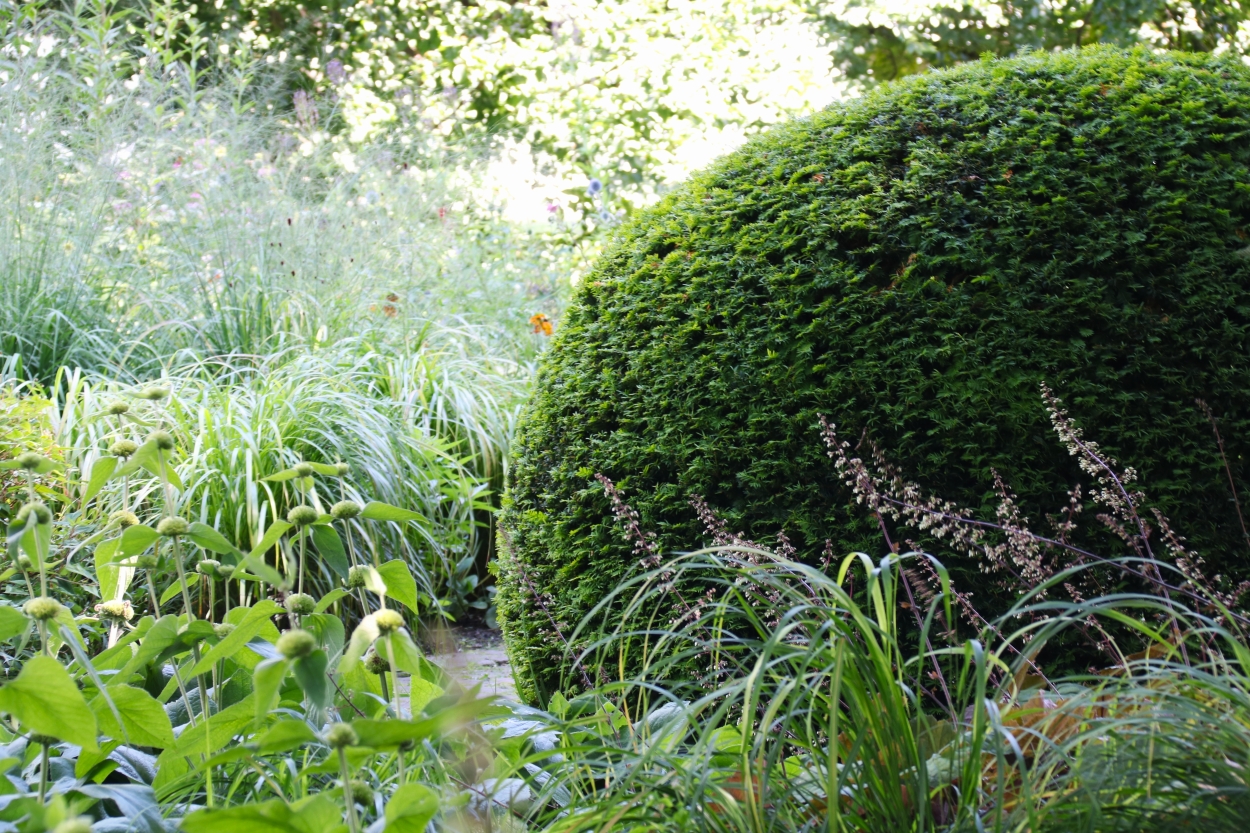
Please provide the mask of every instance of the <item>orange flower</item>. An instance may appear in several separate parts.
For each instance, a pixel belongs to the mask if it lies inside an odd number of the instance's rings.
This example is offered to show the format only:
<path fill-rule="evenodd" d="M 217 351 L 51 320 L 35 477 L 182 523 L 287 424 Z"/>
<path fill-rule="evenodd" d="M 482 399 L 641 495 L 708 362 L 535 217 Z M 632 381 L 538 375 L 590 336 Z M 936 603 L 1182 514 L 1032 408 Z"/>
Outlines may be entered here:
<path fill-rule="evenodd" d="M 545 336 L 551 336 L 553 332 L 553 325 L 550 318 L 543 313 L 539 312 L 530 317 L 529 322 L 532 327 L 535 334 L 541 333 Z"/>

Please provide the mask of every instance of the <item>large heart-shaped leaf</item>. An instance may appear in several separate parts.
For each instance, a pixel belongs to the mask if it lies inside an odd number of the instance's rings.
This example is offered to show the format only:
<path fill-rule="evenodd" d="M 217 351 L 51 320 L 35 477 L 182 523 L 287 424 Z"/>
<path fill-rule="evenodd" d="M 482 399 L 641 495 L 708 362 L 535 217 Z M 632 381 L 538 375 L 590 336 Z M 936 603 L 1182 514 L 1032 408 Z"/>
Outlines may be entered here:
<path fill-rule="evenodd" d="M 439 797 L 434 791 L 422 784 L 410 783 L 401 786 L 396 790 L 385 808 L 386 833 L 424 833 L 427 825 L 439 809 Z"/>
<path fill-rule="evenodd" d="M 125 740 L 134 745 L 161 749 L 174 745 L 174 738 L 170 721 L 165 709 L 152 696 L 142 689 L 121 685 L 109 687 L 108 692 L 121 718 L 121 725 L 117 723 L 117 718 L 101 694 L 93 699 L 90 705 L 96 715 L 101 732 L 114 738 Z"/>
<path fill-rule="evenodd" d="M 13 715 L 26 730 L 54 737 L 93 751 L 97 749 L 97 722 L 94 714 L 64 667 L 50 656 L 36 655 L 27 661 L 17 678 L 0 688 L 0 710 Z"/>
<path fill-rule="evenodd" d="M 15 636 L 25 633 L 32 623 L 26 616 L 15 608 L 0 604 L 0 641 L 7 640 Z"/>
<path fill-rule="evenodd" d="M 96 496 L 106 484 L 118 466 L 118 457 L 106 456 L 98 459 L 92 467 L 90 477 L 82 498 L 82 502 L 85 506 L 92 498 Z"/>
<path fill-rule="evenodd" d="M 381 564 L 378 571 L 386 585 L 387 595 L 405 605 L 414 613 L 418 612 L 418 604 L 416 583 L 406 562 L 396 559 Z"/>
<path fill-rule="evenodd" d="M 321 708 L 328 704 L 329 700 L 330 689 L 326 671 L 328 664 L 328 659 L 324 650 L 317 650 L 308 656 L 295 660 L 292 664 L 292 670 L 295 678 L 311 703 Z"/>

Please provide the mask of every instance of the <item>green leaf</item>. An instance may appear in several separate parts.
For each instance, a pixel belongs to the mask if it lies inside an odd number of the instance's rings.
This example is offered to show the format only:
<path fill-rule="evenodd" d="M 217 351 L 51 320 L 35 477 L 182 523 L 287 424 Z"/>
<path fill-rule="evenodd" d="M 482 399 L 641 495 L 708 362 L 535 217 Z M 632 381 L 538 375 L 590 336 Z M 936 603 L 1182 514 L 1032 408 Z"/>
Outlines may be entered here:
<path fill-rule="evenodd" d="M 119 684 L 129 678 L 131 674 L 152 662 L 177 641 L 179 624 L 177 616 L 167 615 L 162 617 L 153 624 L 139 644 L 139 649 L 114 678 L 110 685 Z"/>
<path fill-rule="evenodd" d="M 346 578 L 349 566 L 348 559 L 338 532 L 333 527 L 326 525 L 315 525 L 310 528 L 312 540 L 318 554 L 333 571 L 342 578 Z"/>
<path fill-rule="evenodd" d="M 203 523 L 195 522 L 190 525 L 187 537 L 203 549 L 218 554 L 230 554 L 241 555 L 240 551 L 215 529 Z"/>
<path fill-rule="evenodd" d="M 377 569 L 371 566 L 366 565 L 364 569 L 365 574 L 364 579 L 364 588 L 380 596 L 385 596 L 387 593 L 386 585 Z"/>
<path fill-rule="evenodd" d="M 402 603 L 414 613 L 418 612 L 417 586 L 407 563 L 398 559 L 383 563 L 377 570 L 385 583 L 388 596 Z"/>
<path fill-rule="evenodd" d="M 279 721 L 256 740 L 258 754 L 265 755 L 285 752 L 303 745 L 317 741 L 317 736 L 304 720 L 285 719 Z"/>
<path fill-rule="evenodd" d="M 385 807 L 386 833 L 424 833 L 426 826 L 439 810 L 439 796 L 427 786 L 416 783 L 410 783 L 399 786 Z"/>
<path fill-rule="evenodd" d="M 24 634 L 33 622 L 17 609 L 6 605 L 0 605 L 0 641 L 4 641 L 18 635 Z"/>
<path fill-rule="evenodd" d="M 349 595 L 348 591 L 341 588 L 337 588 L 324 595 L 317 603 L 314 612 L 319 614 L 327 610 L 335 602 L 344 597 Z"/>
<path fill-rule="evenodd" d="M 370 520 L 400 522 L 408 522 L 413 521 L 420 522 L 424 520 L 422 514 L 379 502 L 371 501 L 364 508 L 361 513 L 362 518 Z"/>
<path fill-rule="evenodd" d="M 161 463 L 163 458 L 165 472 L 171 485 L 179 491 L 184 491 L 181 481 L 173 467 L 169 452 L 160 450 L 152 440 L 148 440 L 141 445 L 127 462 L 115 471 L 115 476 L 120 476 L 133 474 L 142 469 L 147 471 L 159 479 L 161 475 Z"/>
<path fill-rule="evenodd" d="M 349 644 L 339 665 L 339 670 L 344 673 L 359 660 L 377 638 L 380 632 L 375 621 L 376 614 L 371 614 L 363 619 L 354 630 Z"/>
<path fill-rule="evenodd" d="M 324 708 L 329 702 L 329 684 L 326 672 L 328 664 L 328 659 L 324 650 L 317 650 L 308 656 L 295 660 L 292 664 L 292 670 L 296 680 L 310 701 L 319 708 Z"/>
<path fill-rule="evenodd" d="M 301 618 L 301 626 L 308 630 L 316 635 L 320 644 L 324 647 L 329 657 L 333 660 L 342 652 L 345 642 L 345 631 L 343 622 L 340 618 L 327 614 L 311 614 Z"/>
<path fill-rule="evenodd" d="M 181 583 L 175 582 L 168 587 L 161 595 L 159 602 L 162 606 L 176 596 L 180 595 L 181 591 Z M 186 576 L 186 582 L 189 588 L 193 587 L 197 585 L 201 577 L 200 573 L 192 573 Z"/>
<path fill-rule="evenodd" d="M 239 565 L 234 569 L 232 576 L 238 578 L 245 578 L 263 581 L 275 587 L 289 590 L 292 583 L 290 577 L 286 577 L 263 561 L 260 557 L 254 554 L 249 554 L 244 557 Z"/>
<path fill-rule="evenodd" d="M 341 820 L 341 810 L 334 801 L 323 793 L 290 804 L 277 800 L 222 809 L 204 809 L 189 814 L 181 822 L 180 830 L 186 833 L 306 833 L 337 833 L 346 829 Z"/>
<path fill-rule="evenodd" d="M 254 719 L 254 695 L 249 694 L 244 699 L 213 715 L 208 721 L 200 720 L 194 726 L 188 728 L 178 736 L 175 747 L 162 754 L 162 758 L 174 751 L 180 756 L 198 756 L 204 753 L 212 753 L 223 747 Z M 208 744 L 205 743 L 205 732 L 208 732 Z"/>
<path fill-rule="evenodd" d="M 47 562 L 51 546 L 52 524 L 28 524 L 22 535 L 21 541 L 22 547 L 30 559 L 37 564 Z"/>
<path fill-rule="evenodd" d="M 294 469 L 287 469 L 261 479 L 264 482 L 285 482 L 294 479 L 298 476 Z"/>
<path fill-rule="evenodd" d="M 275 520 L 266 530 L 260 542 L 249 552 L 252 557 L 261 558 L 276 545 L 283 535 L 292 528 L 292 524 L 282 520 Z"/>
<path fill-rule="evenodd" d="M 121 539 L 121 553 L 126 556 L 135 556 L 143 553 L 160 537 L 156 530 L 147 525 L 139 524 L 127 528 L 123 533 Z"/>
<path fill-rule="evenodd" d="M 249 610 L 241 621 L 237 622 L 233 631 L 201 656 L 201 660 L 188 672 L 188 676 L 195 677 L 208 673 L 216 663 L 229 658 L 246 647 L 248 642 L 264 630 L 271 617 L 283 611 L 282 607 L 270 600 L 260 600 Z"/>
<path fill-rule="evenodd" d="M 282 684 L 290 667 L 289 661 L 283 658 L 264 660 L 256 666 L 253 675 L 255 719 L 262 720 L 272 710 L 277 703 Z"/>
<path fill-rule="evenodd" d="M 97 578 L 100 590 L 100 599 L 107 600 L 117 598 L 117 583 L 120 573 L 120 567 L 114 562 L 121 543 L 120 537 L 103 542 L 96 547 L 94 554 Z"/>
<path fill-rule="evenodd" d="M 405 630 L 391 632 L 385 639 L 393 650 L 396 664 L 399 669 L 407 672 L 416 678 L 428 681 L 445 689 L 450 683 L 450 676 L 438 666 L 426 659 Z"/>
<path fill-rule="evenodd" d="M 118 457 L 106 456 L 98 459 L 92 467 L 90 478 L 81 500 L 84 506 L 96 496 L 106 484 L 118 465 Z"/>
<path fill-rule="evenodd" d="M 13 715 L 27 730 L 54 737 L 93 751 L 97 749 L 97 726 L 95 716 L 81 693 L 67 672 L 56 660 L 44 655 L 36 655 L 26 662 L 17 678 L 0 688 L 0 710 Z"/>
<path fill-rule="evenodd" d="M 109 687 L 108 692 L 121 717 L 121 726 L 118 725 L 116 716 L 105 701 L 103 695 L 98 695 L 89 704 L 95 713 L 101 732 L 115 739 L 124 740 L 129 744 L 163 749 L 172 746 L 175 742 L 169 717 L 160 703 L 144 690 L 126 685 Z"/>

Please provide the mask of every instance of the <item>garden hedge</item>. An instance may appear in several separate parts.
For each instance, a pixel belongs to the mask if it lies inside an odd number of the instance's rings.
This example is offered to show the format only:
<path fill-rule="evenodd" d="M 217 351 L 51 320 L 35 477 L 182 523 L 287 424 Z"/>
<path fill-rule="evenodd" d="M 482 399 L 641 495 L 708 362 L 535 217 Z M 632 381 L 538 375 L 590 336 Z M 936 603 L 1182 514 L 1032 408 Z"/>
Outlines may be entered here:
<path fill-rule="evenodd" d="M 784 529 L 804 559 L 817 560 L 828 538 L 838 553 L 884 551 L 876 526 L 838 479 L 819 436 L 818 414 L 825 413 L 851 441 L 867 434 L 910 480 L 993 518 L 993 468 L 1002 474 L 1039 532 L 1083 475 L 1051 430 L 1038 385 L 1049 382 L 1089 437 L 1140 473 L 1145 492 L 1224 580 L 1249 574 L 1250 559 L 1212 429 L 1194 399 L 1203 398 L 1219 419 L 1232 476 L 1245 495 L 1250 429 L 1250 73 L 1233 58 L 1095 48 L 982 62 L 915 77 L 775 129 L 714 165 L 624 227 L 582 284 L 545 359 L 519 434 L 501 531 L 499 612 L 523 695 L 538 699 L 578 683 L 562 659 L 563 638 L 619 581 L 641 569 L 594 474 L 612 478 L 668 552 L 697 548 L 706 540 L 687 498 L 698 493 L 738 531 L 765 542 Z M 977 565 L 936 548 L 958 581 L 983 604 L 993 603 Z"/>

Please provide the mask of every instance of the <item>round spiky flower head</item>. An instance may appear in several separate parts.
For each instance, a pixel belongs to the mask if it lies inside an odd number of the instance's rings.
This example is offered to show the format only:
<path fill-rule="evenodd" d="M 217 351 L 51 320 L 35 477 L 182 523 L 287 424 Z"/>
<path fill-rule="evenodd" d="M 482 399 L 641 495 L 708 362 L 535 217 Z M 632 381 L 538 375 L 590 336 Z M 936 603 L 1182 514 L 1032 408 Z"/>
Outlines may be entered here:
<path fill-rule="evenodd" d="M 326 742 L 331 748 L 340 749 L 357 744 L 359 739 L 355 731 L 349 724 L 343 723 L 335 723 L 330 726 L 327 731 L 325 737 Z"/>
<path fill-rule="evenodd" d="M 277 649 L 282 656 L 289 660 L 295 660 L 309 656 L 317 647 L 316 639 L 312 633 L 301 629 L 293 629 L 285 632 L 280 636 L 276 644 Z"/>
<path fill-rule="evenodd" d="M 119 416 L 126 414 L 130 409 L 130 407 L 126 402 L 116 401 L 109 404 L 107 408 L 107 411 L 110 415 Z"/>
<path fill-rule="evenodd" d="M 94 609 L 102 618 L 122 622 L 127 622 L 134 618 L 134 611 L 130 602 L 125 600 L 109 600 L 96 605 Z"/>
<path fill-rule="evenodd" d="M 362 510 L 361 506 L 356 502 L 348 500 L 343 500 L 333 505 L 330 514 L 335 520 L 344 521 L 358 517 Z"/>
<path fill-rule="evenodd" d="M 169 388 L 161 386 L 149 386 L 140 391 L 138 395 L 141 399 L 152 401 L 159 401 L 168 397 L 170 393 Z"/>
<path fill-rule="evenodd" d="M 15 462 L 23 469 L 29 471 L 33 471 L 39 468 L 44 462 L 46 458 L 35 452 L 25 452 L 15 457 Z"/>
<path fill-rule="evenodd" d="M 341 478 L 346 476 L 350 471 L 350 465 L 344 462 L 339 462 L 335 464 L 336 476 Z"/>
<path fill-rule="evenodd" d="M 387 634 L 404 627 L 404 619 L 401 613 L 395 610 L 389 609 L 379 610 L 375 615 L 375 622 L 381 634 Z"/>
<path fill-rule="evenodd" d="M 349 569 L 346 585 L 348 589 L 357 589 L 366 587 L 368 571 L 366 567 L 360 566 L 354 566 Z"/>
<path fill-rule="evenodd" d="M 140 555 L 136 559 L 136 568 L 150 570 L 157 568 L 158 563 L 158 556 L 154 553 L 145 553 Z"/>
<path fill-rule="evenodd" d="M 34 501 L 25 504 L 20 508 L 17 514 L 16 519 L 19 523 L 24 524 L 33 519 L 36 524 L 47 524 L 51 522 L 52 518 L 51 510 L 43 503 L 38 501 Z"/>
<path fill-rule="evenodd" d="M 592 178 L 588 184 L 588 191 L 592 196 L 600 193 L 603 189 L 603 183 L 597 178 Z"/>
<path fill-rule="evenodd" d="M 320 515 L 312 506 L 302 505 L 293 508 L 288 512 L 287 521 L 295 526 L 302 527 L 310 525 L 314 523 L 319 519 Z"/>
<path fill-rule="evenodd" d="M 111 455 L 123 458 L 129 458 L 137 451 L 138 447 L 136 443 L 130 440 L 122 439 L 111 444 L 108 450 Z"/>
<path fill-rule="evenodd" d="M 201 560 L 196 566 L 197 572 L 210 579 L 216 578 L 220 564 L 217 560 L 205 558 Z"/>
<path fill-rule="evenodd" d="M 390 670 L 389 664 L 386 658 L 382 656 L 374 650 L 370 650 L 364 657 L 364 664 L 367 671 L 376 675 L 381 675 Z"/>
<path fill-rule="evenodd" d="M 24 572 L 29 572 L 33 565 L 33 563 L 27 554 L 22 553 L 17 556 L 16 561 L 18 568 Z"/>
<path fill-rule="evenodd" d="M 53 619 L 60 613 L 63 607 L 59 602 L 49 597 L 42 596 L 28 600 L 23 606 L 24 613 L 31 618 L 41 622 Z"/>
<path fill-rule="evenodd" d="M 127 510 L 118 510 L 110 514 L 109 519 L 110 524 L 115 524 L 123 529 L 140 524 L 137 516 L 134 512 Z"/>
<path fill-rule="evenodd" d="M 156 530 L 159 535 L 166 537 L 172 537 L 184 535 L 189 531 L 189 524 L 185 519 L 178 517 L 166 517 L 159 522 Z"/>
<path fill-rule="evenodd" d="M 300 615 L 308 615 L 314 612 L 316 605 L 316 601 L 311 595 L 302 593 L 296 593 L 287 597 L 285 601 L 285 606 L 289 613 Z"/>
<path fill-rule="evenodd" d="M 217 567 L 218 577 L 224 580 L 227 580 L 233 577 L 235 567 L 227 564 L 222 564 Z"/>
<path fill-rule="evenodd" d="M 364 781 L 359 779 L 351 779 L 345 792 L 350 795 L 354 803 L 367 807 L 372 807 L 374 802 L 374 791 L 371 786 Z"/>
<path fill-rule="evenodd" d="M 311 464 L 304 462 L 296 464 L 293 468 L 293 470 L 298 477 L 311 477 L 315 474 L 315 470 Z"/>
<path fill-rule="evenodd" d="M 163 430 L 156 430 L 149 436 L 149 440 L 155 444 L 158 449 L 167 451 L 173 449 L 175 445 L 172 435 Z"/>
<path fill-rule="evenodd" d="M 62 821 L 54 827 L 52 833 L 91 833 L 92 829 L 92 819 L 88 816 L 80 816 Z"/>
<path fill-rule="evenodd" d="M 222 623 L 213 625 L 213 635 L 219 639 L 223 639 L 230 635 L 235 629 L 235 625 L 227 623 Z"/>

